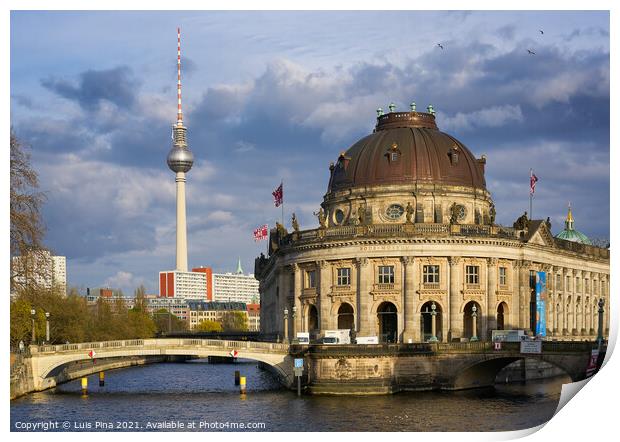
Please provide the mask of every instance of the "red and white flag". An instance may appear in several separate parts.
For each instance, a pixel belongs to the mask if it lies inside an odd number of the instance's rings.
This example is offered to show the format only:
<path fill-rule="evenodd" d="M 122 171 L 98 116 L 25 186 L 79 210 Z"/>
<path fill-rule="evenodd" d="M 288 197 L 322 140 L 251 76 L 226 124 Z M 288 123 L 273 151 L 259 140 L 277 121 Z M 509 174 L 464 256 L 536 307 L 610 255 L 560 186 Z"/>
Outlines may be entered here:
<path fill-rule="evenodd" d="M 236 358 L 238 357 L 238 352 L 237 350 L 233 350 L 229 353 L 231 357 Z"/>
<path fill-rule="evenodd" d="M 275 207 L 278 207 L 283 204 L 283 185 L 282 182 L 279 186 L 272 194 L 274 198 L 274 203 Z"/>
<path fill-rule="evenodd" d="M 268 227 L 266 224 L 260 227 L 259 227 L 254 230 L 254 240 L 257 242 L 262 240 L 266 240 L 268 237 Z"/>
<path fill-rule="evenodd" d="M 532 169 L 530 169 L 530 195 L 532 195 L 535 193 L 535 189 L 536 183 L 538 180 L 537 176 L 534 174 Z"/>

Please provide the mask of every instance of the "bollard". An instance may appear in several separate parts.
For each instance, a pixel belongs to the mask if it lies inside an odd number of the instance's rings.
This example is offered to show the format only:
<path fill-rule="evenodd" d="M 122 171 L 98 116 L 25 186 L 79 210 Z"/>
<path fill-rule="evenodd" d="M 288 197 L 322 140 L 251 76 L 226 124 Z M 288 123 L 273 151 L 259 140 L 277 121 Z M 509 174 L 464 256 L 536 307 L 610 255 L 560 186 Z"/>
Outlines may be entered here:
<path fill-rule="evenodd" d="M 81 385 L 82 393 L 83 395 L 87 395 L 88 385 L 88 378 L 86 377 L 82 377 L 81 380 Z"/>
<path fill-rule="evenodd" d="M 105 385 L 105 374 L 102 370 L 100 373 L 99 371 L 99 386 L 102 387 Z"/>
<path fill-rule="evenodd" d="M 240 384 L 240 372 L 241 371 L 237 370 L 235 372 L 235 386 L 239 386 Z"/>
<path fill-rule="evenodd" d="M 241 376 L 240 379 L 240 393 L 242 394 L 246 394 L 246 378 L 245 376 Z"/>

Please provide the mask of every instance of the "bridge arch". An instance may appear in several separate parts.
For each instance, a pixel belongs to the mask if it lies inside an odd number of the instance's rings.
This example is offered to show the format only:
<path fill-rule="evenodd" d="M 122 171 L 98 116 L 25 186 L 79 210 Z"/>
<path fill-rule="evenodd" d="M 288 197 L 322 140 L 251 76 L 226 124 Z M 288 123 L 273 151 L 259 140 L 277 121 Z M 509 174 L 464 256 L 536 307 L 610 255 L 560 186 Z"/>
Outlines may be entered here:
<path fill-rule="evenodd" d="M 218 356 L 223 357 L 230 356 L 231 350 L 238 350 L 238 357 L 263 363 L 275 372 L 281 382 L 286 386 L 291 386 L 293 381 L 292 364 L 292 359 L 288 354 L 288 345 L 271 343 L 255 342 L 243 342 L 194 339 L 147 339 L 143 340 L 117 341 L 98 343 L 75 344 L 56 346 L 41 346 L 32 357 L 34 382 L 44 389 L 52 387 L 59 383 L 66 382 L 81 376 L 98 372 L 100 368 L 93 364 L 89 374 L 87 369 L 74 376 L 63 372 L 63 366 L 76 362 L 92 360 L 88 353 L 93 349 L 96 360 L 109 360 L 113 358 L 127 358 L 135 356 L 174 356 L 198 358 L 206 358 L 210 356 Z"/>
<path fill-rule="evenodd" d="M 456 364 L 453 376 L 453 389 L 475 388 L 486 386 L 494 386 L 497 375 L 507 366 L 516 361 L 530 359 L 537 359 L 548 363 L 558 368 L 571 378 L 571 383 L 581 379 L 580 375 L 576 374 L 572 367 L 567 366 L 563 363 L 562 358 L 553 355 L 538 357 L 529 357 L 525 355 L 499 355 L 495 356 L 481 355 L 479 359 L 475 360 L 470 360 L 461 364 Z"/>

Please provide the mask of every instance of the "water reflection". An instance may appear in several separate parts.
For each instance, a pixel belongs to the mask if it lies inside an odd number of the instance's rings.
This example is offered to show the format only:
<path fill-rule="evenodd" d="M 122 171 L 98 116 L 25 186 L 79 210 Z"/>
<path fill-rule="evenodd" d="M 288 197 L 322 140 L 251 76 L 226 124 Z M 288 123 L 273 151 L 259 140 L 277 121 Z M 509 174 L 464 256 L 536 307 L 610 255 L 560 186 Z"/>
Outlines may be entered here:
<path fill-rule="evenodd" d="M 521 429 L 539 425 L 551 418 L 559 400 L 562 384 L 570 381 L 567 377 L 520 384 L 497 385 L 495 389 L 473 390 L 458 392 L 428 392 L 402 393 L 390 396 L 346 397 L 297 396 L 294 392 L 283 390 L 269 372 L 258 369 L 255 363 L 249 361 L 235 364 L 209 364 L 204 361 L 194 361 L 187 363 L 166 363 L 111 371 L 106 374 L 106 385 L 99 388 L 96 374 L 89 381 L 89 395 L 83 399 L 79 380 L 62 385 L 53 390 L 32 394 L 11 402 L 11 421 L 72 420 L 79 422 L 110 421 L 137 421 L 143 426 L 150 421 L 177 420 L 186 422 L 205 421 L 264 422 L 266 431 L 496 431 Z M 234 370 L 247 377 L 247 394 L 243 398 L 239 393 L 239 387 L 234 385 Z"/>

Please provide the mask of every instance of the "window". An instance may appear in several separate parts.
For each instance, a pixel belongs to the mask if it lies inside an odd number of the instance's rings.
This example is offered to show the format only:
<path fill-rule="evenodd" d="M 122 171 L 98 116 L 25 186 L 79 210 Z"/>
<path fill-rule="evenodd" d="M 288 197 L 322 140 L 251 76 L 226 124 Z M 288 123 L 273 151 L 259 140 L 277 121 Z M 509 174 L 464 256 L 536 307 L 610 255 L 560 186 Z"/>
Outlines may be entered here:
<path fill-rule="evenodd" d="M 423 284 L 435 284 L 439 283 L 439 265 L 423 265 Z"/>
<path fill-rule="evenodd" d="M 343 223 L 345 216 L 343 211 L 339 209 L 337 209 L 335 213 L 335 220 L 338 225 L 340 225 Z"/>
<path fill-rule="evenodd" d="M 576 287 L 576 291 L 577 293 L 581 293 L 581 279 L 580 277 L 576 277 L 575 280 Z"/>
<path fill-rule="evenodd" d="M 557 274 L 556 277 L 556 285 L 555 290 L 560 290 L 563 288 L 561 287 L 562 279 L 561 274 Z"/>
<path fill-rule="evenodd" d="M 338 268 L 337 271 L 337 285 L 341 286 L 350 285 L 350 268 Z"/>
<path fill-rule="evenodd" d="M 315 288 L 316 286 L 316 272 L 315 270 L 311 270 L 306 272 L 306 288 Z"/>
<path fill-rule="evenodd" d="M 394 266 L 379 266 L 379 284 L 393 284 L 394 282 Z"/>
<path fill-rule="evenodd" d="M 565 291 L 570 292 L 571 290 L 571 277 L 567 275 L 566 278 Z"/>
<path fill-rule="evenodd" d="M 590 294 L 590 282 L 589 278 L 585 278 L 585 292 L 586 294 Z"/>
<path fill-rule="evenodd" d="M 393 220 L 395 220 L 399 218 L 403 215 L 404 211 L 404 208 L 400 205 L 396 204 L 392 204 L 387 208 L 386 213 L 387 217 Z"/>
<path fill-rule="evenodd" d="M 504 286 L 507 285 L 507 268 L 505 267 L 499 267 L 499 282 L 500 286 Z"/>
<path fill-rule="evenodd" d="M 479 266 L 467 265 L 466 268 L 466 283 L 469 284 L 479 284 Z"/>
<path fill-rule="evenodd" d="M 396 162 L 398 159 L 398 152 L 392 152 L 391 155 L 391 160 L 392 162 Z"/>

